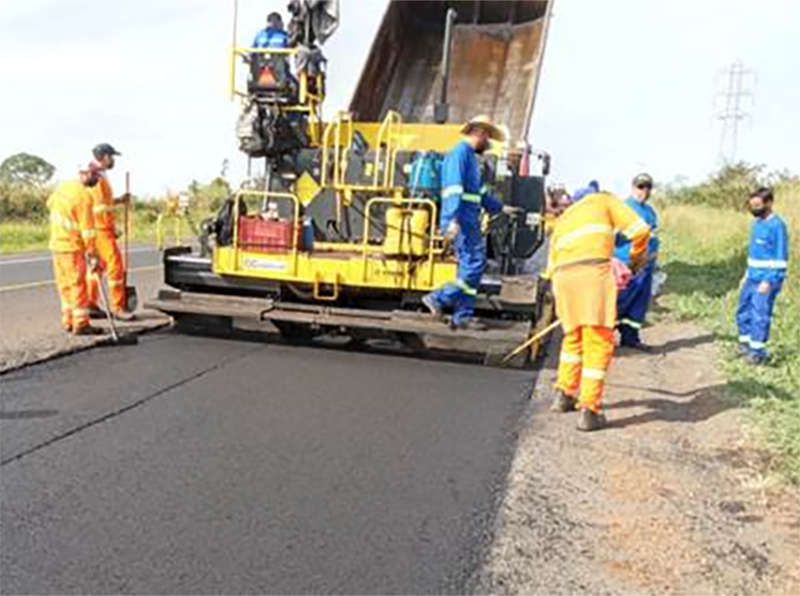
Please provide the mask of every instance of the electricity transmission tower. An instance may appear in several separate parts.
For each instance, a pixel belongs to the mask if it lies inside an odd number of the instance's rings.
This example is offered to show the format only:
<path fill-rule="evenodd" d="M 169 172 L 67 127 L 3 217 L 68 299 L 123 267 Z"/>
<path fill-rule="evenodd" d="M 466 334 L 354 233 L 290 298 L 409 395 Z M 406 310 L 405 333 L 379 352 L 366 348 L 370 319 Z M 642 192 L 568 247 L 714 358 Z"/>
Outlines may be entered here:
<path fill-rule="evenodd" d="M 737 61 L 726 71 L 726 90 L 717 95 L 724 99 L 725 108 L 717 116 L 723 123 L 719 149 L 720 159 L 725 163 L 734 163 L 737 157 L 739 130 L 741 122 L 750 118 L 750 114 L 745 111 L 743 104 L 746 98 L 752 106 L 753 92 L 747 88 L 748 79 L 753 80 L 753 71 L 744 68 L 741 62 Z"/>

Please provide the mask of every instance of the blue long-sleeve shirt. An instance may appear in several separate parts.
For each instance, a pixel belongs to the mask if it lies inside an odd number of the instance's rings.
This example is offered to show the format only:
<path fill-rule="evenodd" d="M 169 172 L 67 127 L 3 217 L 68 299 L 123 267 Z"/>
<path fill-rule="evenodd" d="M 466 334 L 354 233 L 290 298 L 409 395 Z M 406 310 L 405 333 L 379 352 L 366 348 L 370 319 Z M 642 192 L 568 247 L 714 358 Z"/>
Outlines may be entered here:
<path fill-rule="evenodd" d="M 658 253 L 660 244 L 657 233 L 658 227 L 658 217 L 656 211 L 647 203 L 643 203 L 630 196 L 624 203 L 630 207 L 640 216 L 651 229 L 650 239 L 648 245 L 648 255 L 652 257 Z M 631 241 L 621 234 L 617 234 L 615 244 L 615 251 L 614 256 L 630 267 L 630 257 Z"/>
<path fill-rule="evenodd" d="M 258 32 L 253 42 L 251 47 L 259 49 L 276 48 L 289 48 L 289 37 L 287 32 L 282 29 L 268 27 Z"/>
<path fill-rule="evenodd" d="M 765 281 L 773 285 L 780 285 L 784 281 L 788 264 L 788 247 L 789 243 L 787 229 L 783 220 L 777 214 L 771 214 L 766 218 L 757 218 L 752 225 L 748 256 L 747 278 L 758 283 Z"/>
<path fill-rule="evenodd" d="M 480 168 L 474 149 L 466 142 L 462 141 L 447 154 L 442 165 L 442 202 L 440 220 L 440 227 L 444 232 L 453 220 L 457 221 L 465 235 L 480 234 L 481 230 L 480 219 L 481 209 L 485 209 L 492 214 L 500 212 L 504 204 L 491 194 L 482 184 Z"/>

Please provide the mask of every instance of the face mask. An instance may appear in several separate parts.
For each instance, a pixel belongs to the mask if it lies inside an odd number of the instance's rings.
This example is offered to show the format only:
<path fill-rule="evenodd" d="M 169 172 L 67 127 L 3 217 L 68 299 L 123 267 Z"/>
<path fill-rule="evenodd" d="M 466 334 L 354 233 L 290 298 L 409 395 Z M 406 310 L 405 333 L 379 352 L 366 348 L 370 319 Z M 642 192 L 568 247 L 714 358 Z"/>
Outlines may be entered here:
<path fill-rule="evenodd" d="M 483 140 L 476 146 L 475 150 L 477 154 L 482 154 L 486 152 L 489 148 L 490 144 L 488 140 Z"/>
<path fill-rule="evenodd" d="M 763 217 L 763 216 L 767 211 L 766 207 L 752 207 L 751 206 L 750 211 L 753 216 L 758 218 Z"/>

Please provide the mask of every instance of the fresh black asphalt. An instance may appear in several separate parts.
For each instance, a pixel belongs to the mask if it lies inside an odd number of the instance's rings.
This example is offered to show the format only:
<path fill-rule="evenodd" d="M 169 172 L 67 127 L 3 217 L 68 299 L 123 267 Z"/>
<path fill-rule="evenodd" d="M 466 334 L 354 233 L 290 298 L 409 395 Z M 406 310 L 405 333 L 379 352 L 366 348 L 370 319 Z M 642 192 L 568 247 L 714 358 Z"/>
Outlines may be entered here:
<path fill-rule="evenodd" d="M 532 386 L 532 373 L 389 355 L 183 336 L 166 333 L 145 337 L 137 347 L 103 348 L 55 360 L 1 377 L 0 446 L 0 592 L 5 593 L 102 593 L 195 594 L 306 593 L 454 593 L 467 591 L 488 541 L 514 443 L 515 432 Z"/>

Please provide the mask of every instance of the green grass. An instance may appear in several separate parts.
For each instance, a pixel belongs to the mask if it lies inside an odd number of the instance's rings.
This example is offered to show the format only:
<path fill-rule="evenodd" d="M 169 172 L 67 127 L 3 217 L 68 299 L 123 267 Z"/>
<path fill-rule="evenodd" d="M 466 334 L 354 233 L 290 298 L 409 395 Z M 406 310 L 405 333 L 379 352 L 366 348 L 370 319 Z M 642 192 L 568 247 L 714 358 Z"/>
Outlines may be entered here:
<path fill-rule="evenodd" d="M 14 253 L 46 249 L 49 237 L 49 230 L 47 226 L 43 224 L 20 221 L 2 221 L 0 224 L 0 254 Z"/>
<path fill-rule="evenodd" d="M 790 269 L 776 308 L 770 341 L 771 363 L 765 367 L 752 368 L 736 357 L 737 334 L 734 317 L 738 295 L 738 286 L 744 272 L 749 229 L 751 217 L 734 211 L 698 206 L 662 205 L 662 265 L 669 276 L 662 304 L 669 310 L 669 315 L 680 320 L 698 321 L 716 334 L 720 344 L 729 397 L 748 410 L 755 434 L 772 455 L 772 470 L 796 485 L 800 482 L 800 322 L 800 270 L 797 253 L 790 255 Z M 800 192 L 778 198 L 778 206 L 789 227 L 793 248 L 800 237 Z"/>
<path fill-rule="evenodd" d="M 8 221 L 0 221 L 0 254 L 10 254 L 44 250 L 48 248 L 49 232 L 49 224 L 42 222 L 36 222 L 12 220 Z M 155 244 L 157 239 L 156 224 L 157 212 L 152 209 L 138 210 L 132 219 L 132 228 L 131 241 L 140 244 Z M 194 230 L 184 218 L 181 222 L 181 239 L 184 243 L 193 239 L 195 235 Z M 165 226 L 165 244 L 169 246 L 175 244 L 174 225 L 170 219 Z M 200 222 L 200 216 L 194 216 L 193 221 Z M 117 226 L 121 227 L 122 223 L 119 219 Z"/>

